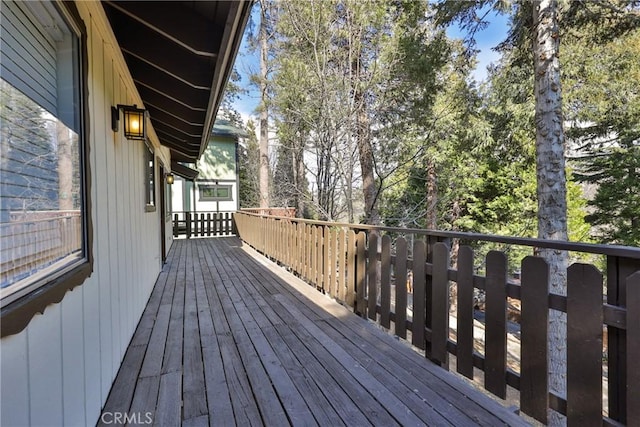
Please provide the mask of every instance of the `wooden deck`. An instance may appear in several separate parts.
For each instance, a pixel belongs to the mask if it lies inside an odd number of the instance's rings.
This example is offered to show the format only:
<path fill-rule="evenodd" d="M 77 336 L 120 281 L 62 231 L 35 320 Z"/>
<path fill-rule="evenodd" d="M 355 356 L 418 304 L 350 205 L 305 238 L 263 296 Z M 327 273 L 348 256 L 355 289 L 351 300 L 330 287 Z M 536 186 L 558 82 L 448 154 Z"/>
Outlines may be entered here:
<path fill-rule="evenodd" d="M 241 425 L 319 425 L 323 426 L 398 425 L 462 426 L 471 425 L 526 425 L 525 421 L 452 374 L 441 369 L 371 323 L 352 314 L 345 308 L 247 248 L 235 237 L 174 241 L 167 263 L 160 276 L 127 352 L 103 411 L 102 422 L 109 423 L 118 412 L 143 423 L 153 418 L 154 424 L 172 426 Z"/>

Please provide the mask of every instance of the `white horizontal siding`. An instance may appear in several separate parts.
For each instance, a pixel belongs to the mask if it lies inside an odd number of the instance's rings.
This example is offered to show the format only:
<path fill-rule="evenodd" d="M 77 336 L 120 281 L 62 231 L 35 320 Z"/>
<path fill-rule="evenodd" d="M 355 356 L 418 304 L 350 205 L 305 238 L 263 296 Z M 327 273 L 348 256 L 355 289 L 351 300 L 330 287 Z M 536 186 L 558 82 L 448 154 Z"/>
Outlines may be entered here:
<path fill-rule="evenodd" d="M 61 303 L 47 307 L 43 315 L 37 315 L 21 333 L 2 339 L 0 361 L 1 375 L 1 425 L 52 425 L 79 426 L 95 424 L 130 340 L 161 268 L 160 208 L 155 212 L 145 212 L 143 142 L 125 140 L 122 132 L 112 133 L 110 125 L 110 106 L 118 104 L 141 104 L 130 76 L 123 66 L 124 62 L 107 27 L 107 21 L 99 2 L 78 2 L 77 6 L 88 31 L 91 200 L 93 229 L 94 273 L 84 284 L 67 293 Z M 169 153 L 165 148 L 156 148 L 156 153 L 168 165 Z M 156 192 L 163 186 L 158 183 Z"/>

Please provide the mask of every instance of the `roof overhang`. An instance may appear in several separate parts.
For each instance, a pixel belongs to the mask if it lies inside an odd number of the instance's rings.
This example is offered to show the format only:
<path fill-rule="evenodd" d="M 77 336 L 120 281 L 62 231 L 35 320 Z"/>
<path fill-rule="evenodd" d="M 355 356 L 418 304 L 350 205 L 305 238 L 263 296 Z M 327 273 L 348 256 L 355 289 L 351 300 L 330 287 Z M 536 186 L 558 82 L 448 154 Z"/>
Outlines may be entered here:
<path fill-rule="evenodd" d="M 161 144 L 171 149 L 172 159 L 183 162 L 192 163 L 199 158 L 207 146 L 213 123 L 240 44 L 252 4 L 252 0 L 230 1 L 107 1 L 102 3 L 137 89 L 148 112 L 151 123 Z"/>
<path fill-rule="evenodd" d="M 188 167 L 181 164 L 175 161 L 171 161 L 171 172 L 187 180 L 192 181 L 196 179 L 199 174 L 199 171 Z"/>

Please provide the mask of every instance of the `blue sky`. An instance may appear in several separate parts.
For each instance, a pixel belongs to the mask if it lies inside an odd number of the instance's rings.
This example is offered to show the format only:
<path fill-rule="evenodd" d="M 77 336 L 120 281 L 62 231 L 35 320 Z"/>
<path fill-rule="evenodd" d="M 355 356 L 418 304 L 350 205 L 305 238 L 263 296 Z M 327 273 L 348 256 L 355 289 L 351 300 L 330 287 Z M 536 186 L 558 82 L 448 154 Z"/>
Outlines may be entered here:
<path fill-rule="evenodd" d="M 480 51 L 477 55 L 478 64 L 474 73 L 474 78 L 478 81 L 484 80 L 487 74 L 486 69 L 489 64 L 499 59 L 499 54 L 492 49 L 506 38 L 508 27 L 508 18 L 503 15 L 492 14 L 487 17 L 490 23 L 485 29 L 476 33 L 476 48 Z M 247 89 L 248 93 L 242 96 L 235 103 L 235 107 L 240 113 L 245 121 L 248 117 L 252 115 L 259 102 L 259 92 L 256 87 L 250 85 L 248 75 L 259 71 L 258 52 L 251 52 L 248 47 L 247 33 L 245 33 L 235 65 L 242 78 L 240 85 Z M 463 38 L 464 34 L 456 25 L 452 25 L 447 31 L 448 36 L 452 38 Z M 259 22 L 259 8 L 255 6 L 252 15 L 256 26 Z"/>
<path fill-rule="evenodd" d="M 496 61 L 500 58 L 500 54 L 492 49 L 506 39 L 508 30 L 508 16 L 497 14 L 494 12 L 486 17 L 490 24 L 483 30 L 475 33 L 476 47 L 479 51 L 477 55 L 478 64 L 474 73 L 475 81 L 481 81 L 485 79 L 487 75 L 486 67 L 490 64 Z M 457 25 L 451 25 L 447 31 L 447 35 L 451 38 L 463 38 L 465 35 Z"/>

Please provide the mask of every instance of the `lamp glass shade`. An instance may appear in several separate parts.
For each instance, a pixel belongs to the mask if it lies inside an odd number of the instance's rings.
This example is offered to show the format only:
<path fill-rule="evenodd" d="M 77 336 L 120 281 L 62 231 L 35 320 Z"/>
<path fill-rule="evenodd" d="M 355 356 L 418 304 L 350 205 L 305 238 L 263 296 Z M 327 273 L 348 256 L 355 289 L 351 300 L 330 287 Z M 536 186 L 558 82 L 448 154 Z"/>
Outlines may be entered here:
<path fill-rule="evenodd" d="M 174 175 L 170 173 L 166 175 L 166 183 L 171 185 L 172 184 L 174 183 Z"/>
<path fill-rule="evenodd" d="M 141 140 L 146 139 L 145 118 L 145 110 L 141 109 L 127 107 L 123 108 L 124 120 L 124 131 L 126 139 Z"/>

